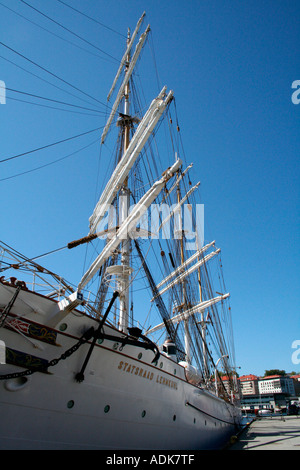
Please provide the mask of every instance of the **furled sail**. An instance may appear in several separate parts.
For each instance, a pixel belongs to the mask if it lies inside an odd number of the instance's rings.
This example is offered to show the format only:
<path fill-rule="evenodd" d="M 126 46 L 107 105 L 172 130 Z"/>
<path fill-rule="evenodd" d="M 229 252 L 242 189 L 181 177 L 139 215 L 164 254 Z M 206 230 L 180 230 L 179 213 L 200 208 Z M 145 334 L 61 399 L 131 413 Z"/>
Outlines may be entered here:
<path fill-rule="evenodd" d="M 135 162 L 150 136 L 163 113 L 173 97 L 173 93 L 171 90 L 165 99 L 163 99 L 167 88 L 165 86 L 155 100 L 153 100 L 148 110 L 139 125 L 130 143 L 128 148 L 114 171 L 103 192 L 97 205 L 90 219 L 90 233 L 95 232 L 98 224 L 104 216 L 107 210 L 107 206 L 111 204 L 118 191 L 128 175 L 130 170 Z"/>
<path fill-rule="evenodd" d="M 172 272 L 157 285 L 158 290 L 163 284 L 164 284 L 177 275 L 184 272 L 188 265 L 194 261 L 212 246 L 215 245 L 215 241 L 213 241 L 202 248 L 198 250 L 189 258 Z"/>
<path fill-rule="evenodd" d="M 187 270 L 185 271 L 177 277 L 165 287 L 159 291 L 160 295 L 164 294 L 167 290 L 179 283 L 181 283 L 184 279 L 201 266 L 208 261 L 214 256 L 218 254 L 218 253 L 222 250 L 218 249 L 217 250 L 211 253 L 202 259 L 201 259 Z"/>
<path fill-rule="evenodd" d="M 123 56 L 115 78 L 109 93 L 107 97 L 107 101 L 109 101 L 112 94 L 115 88 L 117 82 L 122 72 L 122 70 L 126 62 L 128 56 L 131 50 L 138 32 L 145 16 L 145 12 L 144 12 L 139 20 L 133 33 L 131 36 L 129 43 Z"/>
<path fill-rule="evenodd" d="M 168 320 L 174 324 L 175 324 L 181 321 L 186 320 L 190 317 L 190 316 L 203 311 L 209 307 L 229 297 L 231 295 L 228 293 L 223 295 L 201 302 L 190 309 L 186 310 Z M 153 333 L 165 327 L 165 323 L 161 323 L 147 331 L 148 335 Z"/>
<path fill-rule="evenodd" d="M 127 237 L 131 230 L 134 230 L 140 219 L 143 214 L 157 197 L 164 187 L 166 183 L 176 172 L 182 164 L 181 160 L 177 160 L 173 166 L 166 171 L 160 180 L 156 181 L 152 187 L 148 191 L 141 199 L 138 204 L 134 207 L 130 214 L 125 220 L 122 225 L 118 230 L 116 234 L 104 248 L 83 277 L 78 287 L 78 292 L 85 287 L 85 286 L 95 274 L 109 256 L 111 256 L 122 240 L 123 240 Z"/>
<path fill-rule="evenodd" d="M 150 31 L 150 26 L 148 26 L 146 30 L 141 37 L 139 43 L 137 44 L 135 52 L 130 63 L 129 67 L 122 84 L 120 88 L 107 123 L 102 133 L 101 142 L 104 143 L 107 134 L 117 110 L 120 103 L 124 95 L 125 88 L 127 85 L 131 76 L 139 56 L 146 39 Z"/>

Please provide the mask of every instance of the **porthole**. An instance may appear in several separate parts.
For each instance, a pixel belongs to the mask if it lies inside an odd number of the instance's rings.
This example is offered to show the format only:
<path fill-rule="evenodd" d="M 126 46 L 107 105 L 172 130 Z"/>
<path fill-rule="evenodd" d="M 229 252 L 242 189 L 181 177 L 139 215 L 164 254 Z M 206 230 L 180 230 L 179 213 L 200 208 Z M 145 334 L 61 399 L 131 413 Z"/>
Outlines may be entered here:
<path fill-rule="evenodd" d="M 173 421 L 176 421 L 176 415 L 173 415 Z"/>
<path fill-rule="evenodd" d="M 113 348 L 115 350 L 119 349 L 118 348 L 119 343 L 114 343 Z"/>
<path fill-rule="evenodd" d="M 207 425 L 207 421 L 205 419 L 205 427 Z"/>
<path fill-rule="evenodd" d="M 60 332 L 61 331 L 65 331 L 67 328 L 68 327 L 66 323 L 62 323 L 59 327 Z"/>
<path fill-rule="evenodd" d="M 146 411 L 144 409 L 141 414 L 141 415 L 143 419 L 146 415 Z"/>
<path fill-rule="evenodd" d="M 138 359 L 141 359 L 142 358 L 142 354 L 141 351 L 138 355 Z"/>
<path fill-rule="evenodd" d="M 175 368 L 174 370 L 174 375 L 178 374 L 177 373 L 177 370 Z"/>
<path fill-rule="evenodd" d="M 163 363 L 162 361 L 159 365 L 160 369 L 161 368 L 163 367 Z"/>
<path fill-rule="evenodd" d="M 104 338 L 99 338 L 97 341 L 98 344 L 102 344 L 104 340 L 102 339 Z"/>
<path fill-rule="evenodd" d="M 194 418 L 194 425 L 196 422 L 196 418 Z"/>
<path fill-rule="evenodd" d="M 69 402 L 68 400 L 67 407 L 69 409 L 73 408 L 75 403 L 74 404 L 74 400 L 70 400 Z"/>
<path fill-rule="evenodd" d="M 108 405 L 107 404 L 104 408 L 104 413 L 108 413 L 110 410 L 110 406 Z"/>

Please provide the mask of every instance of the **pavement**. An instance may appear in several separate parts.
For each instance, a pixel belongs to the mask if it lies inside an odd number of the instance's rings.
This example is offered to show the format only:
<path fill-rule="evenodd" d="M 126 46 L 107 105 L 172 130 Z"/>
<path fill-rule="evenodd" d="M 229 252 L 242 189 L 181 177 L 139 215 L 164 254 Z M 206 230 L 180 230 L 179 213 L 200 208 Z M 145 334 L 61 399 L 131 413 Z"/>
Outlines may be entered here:
<path fill-rule="evenodd" d="M 231 442 L 234 442 L 226 450 L 300 450 L 300 416 L 274 416 L 257 418 L 248 425 L 244 429 L 239 436 L 232 438 Z"/>

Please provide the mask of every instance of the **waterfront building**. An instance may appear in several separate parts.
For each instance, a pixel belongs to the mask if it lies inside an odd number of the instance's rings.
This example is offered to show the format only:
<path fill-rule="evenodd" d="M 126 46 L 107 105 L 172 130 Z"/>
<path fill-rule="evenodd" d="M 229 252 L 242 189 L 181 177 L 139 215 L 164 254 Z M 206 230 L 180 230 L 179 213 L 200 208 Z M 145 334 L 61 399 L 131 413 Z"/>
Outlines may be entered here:
<path fill-rule="evenodd" d="M 242 376 L 238 379 L 241 396 L 241 407 L 244 412 L 251 413 L 255 413 L 259 410 L 264 409 L 268 409 L 273 410 L 285 408 L 290 399 L 295 396 L 295 378 L 277 375 L 264 377 L 258 377 L 252 374 Z M 300 375 L 295 377 L 299 380 L 298 384 L 300 389 Z"/>
<path fill-rule="evenodd" d="M 238 379 L 240 387 L 240 391 L 242 396 L 257 395 L 259 394 L 258 383 L 259 378 L 256 376 L 252 374 L 248 375 L 246 375 L 242 376 Z"/>
<path fill-rule="evenodd" d="M 295 395 L 299 397 L 300 395 L 300 374 L 295 375 L 291 376 L 291 377 L 293 380 L 294 381 Z"/>
<path fill-rule="evenodd" d="M 291 396 L 295 395 L 295 391 L 294 382 L 292 378 L 287 376 L 273 375 L 275 376 L 268 376 L 260 379 L 258 382 L 259 393 L 262 395 L 269 394 L 282 394 Z"/>

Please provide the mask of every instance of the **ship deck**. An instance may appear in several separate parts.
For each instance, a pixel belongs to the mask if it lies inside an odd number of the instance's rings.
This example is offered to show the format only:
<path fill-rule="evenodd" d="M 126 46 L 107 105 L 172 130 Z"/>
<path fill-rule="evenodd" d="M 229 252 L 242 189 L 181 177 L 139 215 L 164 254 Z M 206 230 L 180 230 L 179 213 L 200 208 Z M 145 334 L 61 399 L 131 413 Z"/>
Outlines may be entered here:
<path fill-rule="evenodd" d="M 253 420 L 248 426 L 246 426 L 243 430 L 235 443 L 229 446 L 227 450 L 300 450 L 300 416 L 276 416 L 264 417 Z"/>

